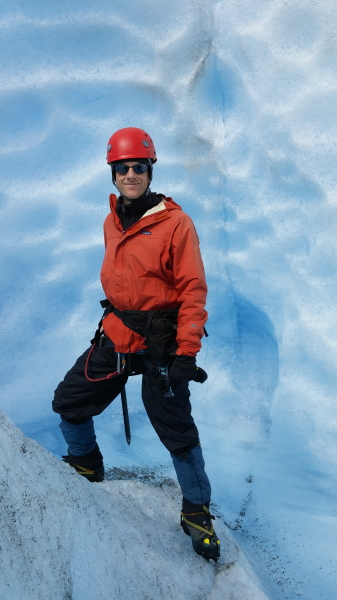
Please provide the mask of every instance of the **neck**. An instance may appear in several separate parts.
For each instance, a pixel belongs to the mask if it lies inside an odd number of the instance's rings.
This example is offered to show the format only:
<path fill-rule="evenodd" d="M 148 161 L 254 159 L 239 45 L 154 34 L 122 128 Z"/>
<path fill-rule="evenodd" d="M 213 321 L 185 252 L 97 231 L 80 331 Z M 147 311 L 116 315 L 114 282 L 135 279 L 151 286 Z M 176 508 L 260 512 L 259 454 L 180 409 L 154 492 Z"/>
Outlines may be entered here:
<path fill-rule="evenodd" d="M 117 211 L 122 223 L 123 230 L 127 229 L 142 217 L 146 212 L 148 210 L 159 203 L 162 199 L 162 195 L 151 193 L 146 193 L 139 197 L 133 200 L 131 200 L 122 196 L 119 196 L 117 204 Z"/>

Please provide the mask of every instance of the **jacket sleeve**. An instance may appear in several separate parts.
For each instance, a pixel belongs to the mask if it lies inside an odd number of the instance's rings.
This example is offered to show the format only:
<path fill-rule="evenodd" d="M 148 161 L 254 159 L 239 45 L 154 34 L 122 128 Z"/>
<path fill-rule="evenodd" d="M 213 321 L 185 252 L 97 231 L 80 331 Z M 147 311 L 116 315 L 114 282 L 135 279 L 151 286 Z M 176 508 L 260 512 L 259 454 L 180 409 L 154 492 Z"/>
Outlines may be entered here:
<path fill-rule="evenodd" d="M 204 326 L 207 320 L 207 313 L 205 309 L 207 290 L 204 268 L 199 246 L 199 240 L 193 223 L 189 216 L 185 214 L 175 230 L 172 239 L 172 266 L 174 285 L 177 293 L 180 306 L 178 319 L 177 340 L 178 344 L 177 355 L 184 355 L 195 356 L 201 347 L 201 339 L 204 334 Z"/>

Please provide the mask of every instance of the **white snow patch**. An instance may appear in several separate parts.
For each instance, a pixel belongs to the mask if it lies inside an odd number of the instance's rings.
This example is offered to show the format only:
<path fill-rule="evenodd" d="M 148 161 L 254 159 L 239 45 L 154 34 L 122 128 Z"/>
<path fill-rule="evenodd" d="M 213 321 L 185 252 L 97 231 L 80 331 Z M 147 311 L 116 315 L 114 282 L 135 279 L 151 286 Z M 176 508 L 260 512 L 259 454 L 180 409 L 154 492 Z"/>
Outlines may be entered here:
<path fill-rule="evenodd" d="M 0 478 L 1 512 L 0 597 L 4 600 L 14 599 L 27 600 L 106 600 L 111 598 L 142 600 L 172 599 L 177 600 L 222 600 L 267 599 L 249 573 L 244 559 L 223 525 L 217 520 L 217 529 L 223 541 L 223 557 L 219 565 L 215 566 L 194 554 L 188 537 L 183 534 L 179 522 L 179 494 L 175 485 L 167 485 L 162 488 L 131 481 L 110 481 L 94 485 L 77 475 L 73 469 L 57 459 L 33 440 L 25 437 L 1 411 L 0 416 L 1 447 Z"/>

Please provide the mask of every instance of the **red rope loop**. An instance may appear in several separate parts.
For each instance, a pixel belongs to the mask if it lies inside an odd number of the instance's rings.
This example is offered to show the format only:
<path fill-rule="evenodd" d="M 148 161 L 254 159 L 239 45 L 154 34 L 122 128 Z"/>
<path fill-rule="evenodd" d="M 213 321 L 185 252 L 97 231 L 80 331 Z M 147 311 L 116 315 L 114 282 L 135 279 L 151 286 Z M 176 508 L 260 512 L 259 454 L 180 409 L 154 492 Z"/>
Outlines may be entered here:
<path fill-rule="evenodd" d="M 97 382 L 111 379 L 113 377 L 121 374 L 124 373 L 124 366 L 123 368 L 120 372 L 116 371 L 112 373 L 110 373 L 105 377 L 103 378 L 93 379 L 88 376 L 88 371 L 89 361 L 92 353 L 96 345 L 95 343 L 94 343 L 91 348 L 87 357 L 85 365 L 84 373 L 87 380 L 91 382 Z"/>

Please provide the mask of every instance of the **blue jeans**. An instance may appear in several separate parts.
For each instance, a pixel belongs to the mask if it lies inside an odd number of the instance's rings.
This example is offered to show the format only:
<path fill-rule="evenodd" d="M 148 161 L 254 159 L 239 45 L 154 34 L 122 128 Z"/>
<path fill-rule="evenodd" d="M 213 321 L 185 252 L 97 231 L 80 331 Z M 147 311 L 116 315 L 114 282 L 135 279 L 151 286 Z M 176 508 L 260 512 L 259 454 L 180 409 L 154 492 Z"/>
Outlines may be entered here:
<path fill-rule="evenodd" d="M 190 451 L 179 454 L 170 453 L 183 496 L 193 504 L 204 504 L 210 500 L 211 494 L 211 488 L 209 480 L 205 471 L 205 466 L 201 446 L 198 445 Z M 83 456 L 91 452 L 96 447 L 96 437 L 92 418 L 85 423 L 77 424 L 68 423 L 61 415 L 61 420 L 60 427 L 68 447 L 68 453 L 77 456 Z"/>

